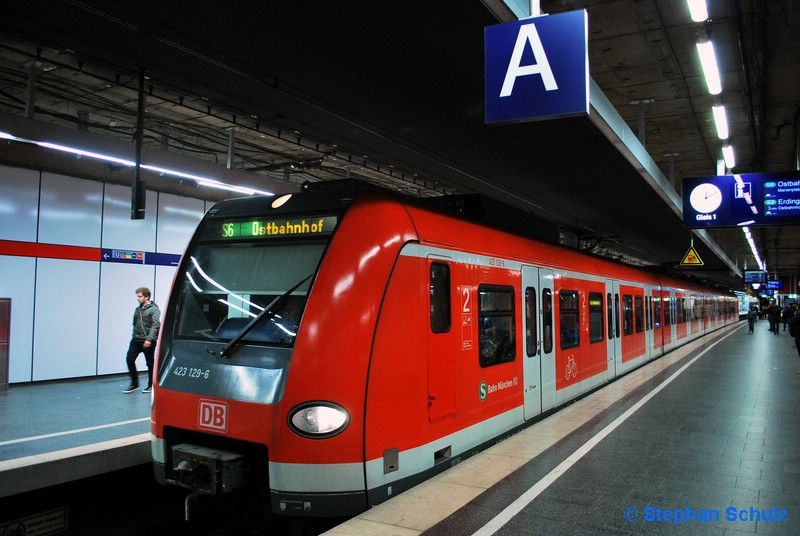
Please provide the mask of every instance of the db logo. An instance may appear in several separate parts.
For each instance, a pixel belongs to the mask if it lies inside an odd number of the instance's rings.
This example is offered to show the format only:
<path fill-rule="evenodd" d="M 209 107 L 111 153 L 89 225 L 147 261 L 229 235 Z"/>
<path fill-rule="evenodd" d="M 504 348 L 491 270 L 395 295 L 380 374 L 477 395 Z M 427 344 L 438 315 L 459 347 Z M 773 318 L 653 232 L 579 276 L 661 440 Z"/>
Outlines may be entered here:
<path fill-rule="evenodd" d="M 198 418 L 198 424 L 199 428 L 206 429 L 217 432 L 227 433 L 228 421 L 228 407 L 227 403 L 221 402 L 217 402 L 201 399 L 199 403 Z"/>

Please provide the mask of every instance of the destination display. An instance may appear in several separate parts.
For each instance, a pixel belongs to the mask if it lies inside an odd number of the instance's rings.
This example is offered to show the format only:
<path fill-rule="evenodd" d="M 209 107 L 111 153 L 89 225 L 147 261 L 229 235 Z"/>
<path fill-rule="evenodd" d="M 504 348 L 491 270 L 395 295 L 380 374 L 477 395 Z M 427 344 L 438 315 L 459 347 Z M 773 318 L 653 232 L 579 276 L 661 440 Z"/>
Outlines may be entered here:
<path fill-rule="evenodd" d="M 766 282 L 766 273 L 763 271 L 744 271 L 744 282 L 747 283 L 762 283 L 762 284 Z"/>
<path fill-rule="evenodd" d="M 764 173 L 742 174 L 694 178 L 683 179 L 683 224 L 688 228 L 782 225 L 800 225 L 800 172 L 784 172 L 782 173 Z"/>
<path fill-rule="evenodd" d="M 238 219 L 215 222 L 207 226 L 203 233 L 203 240 L 224 239 L 264 239 L 296 237 L 322 236 L 332 234 L 338 222 L 338 218 L 334 216 L 312 216 L 297 218 L 251 218 L 244 220 Z"/>

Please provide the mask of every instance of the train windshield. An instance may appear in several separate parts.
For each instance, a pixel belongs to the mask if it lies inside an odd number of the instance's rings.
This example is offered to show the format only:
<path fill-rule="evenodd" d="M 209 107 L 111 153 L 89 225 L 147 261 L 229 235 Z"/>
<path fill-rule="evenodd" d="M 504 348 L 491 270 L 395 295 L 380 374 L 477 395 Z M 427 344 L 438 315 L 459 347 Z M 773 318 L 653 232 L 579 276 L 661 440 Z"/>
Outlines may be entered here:
<path fill-rule="evenodd" d="M 182 284 L 176 309 L 176 324 L 174 337 L 180 339 L 210 340 L 224 342 L 237 338 L 254 319 L 259 319 L 241 338 L 243 342 L 252 342 L 283 346 L 293 346 L 312 280 L 327 244 L 319 242 L 276 243 L 250 240 L 233 242 L 202 242 L 187 253 L 187 268 L 178 284 Z"/>

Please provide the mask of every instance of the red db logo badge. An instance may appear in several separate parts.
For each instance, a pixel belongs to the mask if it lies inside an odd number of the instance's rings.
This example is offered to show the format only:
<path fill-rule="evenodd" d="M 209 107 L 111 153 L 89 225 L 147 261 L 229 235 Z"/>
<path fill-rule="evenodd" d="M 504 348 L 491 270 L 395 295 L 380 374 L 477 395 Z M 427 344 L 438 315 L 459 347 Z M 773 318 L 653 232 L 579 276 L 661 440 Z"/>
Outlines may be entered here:
<path fill-rule="evenodd" d="M 198 428 L 224 433 L 227 432 L 228 422 L 228 407 L 227 403 L 201 399 L 199 403 L 198 420 Z"/>

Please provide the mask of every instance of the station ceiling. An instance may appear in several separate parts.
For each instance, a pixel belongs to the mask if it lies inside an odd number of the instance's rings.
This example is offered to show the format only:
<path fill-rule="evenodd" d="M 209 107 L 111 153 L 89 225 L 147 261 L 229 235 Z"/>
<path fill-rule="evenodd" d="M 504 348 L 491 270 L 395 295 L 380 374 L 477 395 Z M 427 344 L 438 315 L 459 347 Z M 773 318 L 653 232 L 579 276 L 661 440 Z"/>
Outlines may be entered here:
<path fill-rule="evenodd" d="M 498 0 L 454 0 L 387 2 L 356 0 L 336 2 L 236 1 L 212 6 L 188 1 L 110 0 L 102 3 L 65 0 L 6 2 L 0 9 L 0 119 L 24 117 L 31 67 L 35 73 L 33 117 L 36 121 L 134 143 L 140 71 L 145 74 L 145 145 L 219 166 L 246 172 L 249 185 L 271 192 L 291 191 L 305 181 L 361 178 L 417 197 L 480 193 L 556 225 L 562 243 L 635 264 L 650 265 L 700 280 L 742 288 L 741 280 L 732 272 L 757 268 L 741 229 L 716 229 L 701 237 L 683 228 L 681 217 L 668 200 L 670 188 L 681 195 L 681 178 L 716 175 L 722 144 L 716 134 L 710 106 L 721 101 L 727 106 L 737 173 L 797 170 L 800 79 L 800 2 L 792 1 L 708 0 L 710 20 L 693 23 L 683 0 L 541 0 L 542 11 L 552 14 L 583 7 L 588 11 L 590 76 L 656 164 L 668 191 L 654 187 L 596 119 L 584 117 L 501 126 L 484 124 L 483 28 L 513 19 Z M 769 271 L 795 277 L 800 271 L 800 227 L 753 227 L 754 240 Z M 724 84 L 722 96 L 709 96 L 694 45 L 703 34 L 714 40 Z M 705 265 L 701 268 L 677 269 L 692 240 Z M 186 196 L 192 184 L 176 181 L 167 187 Z M 9 143 L 0 150 L 0 160 L 18 158 Z"/>

